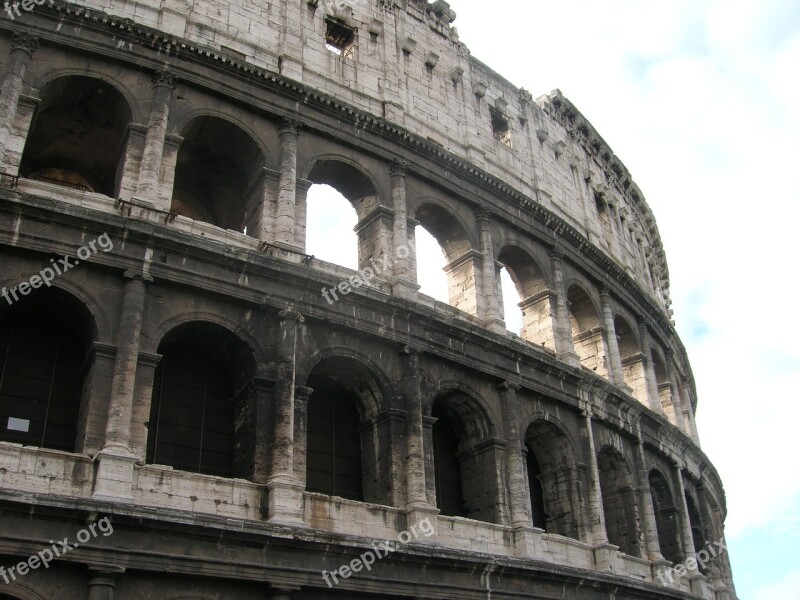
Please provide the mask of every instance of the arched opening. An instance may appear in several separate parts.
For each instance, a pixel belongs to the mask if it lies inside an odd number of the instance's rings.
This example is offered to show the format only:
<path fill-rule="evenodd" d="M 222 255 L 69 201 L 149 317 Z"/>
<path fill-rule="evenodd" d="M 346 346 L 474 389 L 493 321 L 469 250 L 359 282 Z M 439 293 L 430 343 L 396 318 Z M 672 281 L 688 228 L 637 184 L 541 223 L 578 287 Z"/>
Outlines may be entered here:
<path fill-rule="evenodd" d="M 264 154 L 250 135 L 234 124 L 218 117 L 201 116 L 192 120 L 182 131 L 183 139 L 177 157 L 171 211 L 179 215 L 227 229 L 247 233 L 254 237 L 258 237 L 259 208 L 263 200 L 263 187 L 261 183 L 265 161 Z"/>
<path fill-rule="evenodd" d="M 393 484 L 390 475 L 392 471 L 391 454 L 392 436 L 391 425 L 384 420 L 376 418 L 384 404 L 385 393 L 382 386 L 368 367 L 353 358 L 343 357 L 329 357 L 320 361 L 309 374 L 306 385 L 313 390 L 308 402 L 307 422 L 306 487 L 308 491 L 351 499 L 388 505 L 392 503 Z"/>
<path fill-rule="evenodd" d="M 318 259 L 354 270 L 358 269 L 358 237 L 354 231 L 358 218 L 351 203 L 334 188 L 326 184 L 314 184 L 309 189 L 307 196 L 307 206 L 306 253 Z"/>
<path fill-rule="evenodd" d="M 437 420 L 433 426 L 432 439 L 437 504 L 444 515 L 459 516 L 490 522 L 498 522 L 500 517 L 500 489 L 497 474 L 501 471 L 502 458 L 495 444 L 491 442 L 493 428 L 479 402 L 465 393 L 453 389 L 438 395 L 433 405 L 432 416 Z"/>
<path fill-rule="evenodd" d="M 377 190 L 371 179 L 362 171 L 349 163 L 335 159 L 322 159 L 315 163 L 307 177 L 313 184 L 309 190 L 308 219 L 308 240 L 310 245 L 315 231 L 323 231 L 324 239 L 329 240 L 333 246 L 313 251 L 309 248 L 308 253 L 349 268 L 357 269 L 374 268 L 372 262 L 379 263 L 381 256 L 391 255 L 389 240 L 384 234 L 385 225 L 379 210 L 380 198 Z M 353 230 L 357 238 L 357 247 L 355 253 L 357 260 L 353 265 L 353 246 L 346 241 L 353 239 Z M 392 274 L 380 272 L 379 277 L 388 278 Z M 349 210 L 342 198 L 351 205 Z M 332 221 L 325 218 L 333 216 Z"/>
<path fill-rule="evenodd" d="M 680 563 L 683 559 L 679 538 L 679 514 L 673 500 L 673 496 L 666 478 L 657 470 L 652 470 L 649 474 L 649 484 L 655 516 L 660 550 L 663 557 L 673 563 Z"/>
<path fill-rule="evenodd" d="M 416 268 L 418 283 L 420 287 L 419 292 L 445 304 L 449 303 L 449 293 L 448 278 L 446 272 L 447 261 L 445 253 L 434 236 L 429 233 L 423 226 L 417 224 L 415 231 L 416 264 L 411 267 Z"/>
<path fill-rule="evenodd" d="M 686 496 L 686 500 L 690 525 L 692 537 L 693 546 L 696 554 L 703 550 L 706 543 L 705 536 L 705 531 L 699 510 L 692 496 L 687 491 Z M 699 567 L 701 573 L 705 574 L 706 570 L 701 564 Z"/>
<path fill-rule="evenodd" d="M 467 513 L 464 503 L 459 454 L 460 440 L 452 425 L 446 417 L 435 412 L 433 416 L 438 419 L 433 428 L 434 453 L 435 467 L 435 479 L 437 494 L 437 505 L 443 515 L 466 517 Z"/>
<path fill-rule="evenodd" d="M 623 370 L 624 381 L 632 390 L 634 396 L 642 403 L 649 406 L 644 368 L 643 356 L 638 338 L 626 319 L 618 315 L 614 320 L 614 324 Z"/>
<path fill-rule="evenodd" d="M 194 322 L 175 327 L 162 341 L 157 352 L 163 356 L 155 372 L 151 407 L 148 425 L 147 462 L 171 466 L 176 469 L 224 477 L 252 478 L 252 456 L 248 456 L 249 436 L 240 417 L 247 415 L 249 398 L 243 391 L 255 375 L 255 361 L 248 345 L 226 329 L 212 323 Z"/>
<path fill-rule="evenodd" d="M 118 192 L 128 130 L 131 120 L 131 110 L 124 96 L 112 86 L 98 79 L 82 76 L 63 76 L 47 84 L 42 93 L 42 100 L 36 112 L 25 146 L 20 167 L 21 176 L 86 191 L 100 193 L 114 198 Z"/>
<path fill-rule="evenodd" d="M 448 303 L 452 306 L 474 316 L 478 315 L 478 304 L 479 300 L 476 288 L 476 282 L 480 277 L 481 266 L 477 256 L 474 252 L 467 233 L 457 220 L 447 211 L 437 204 L 426 203 L 419 206 L 414 217 L 420 224 L 436 241 L 445 258 L 445 271 L 447 278 L 448 294 Z M 436 253 L 424 247 L 417 247 L 417 265 L 418 271 L 441 262 L 435 258 Z"/>
<path fill-rule="evenodd" d="M 572 334 L 575 351 L 578 355 L 582 366 L 602 376 L 608 376 L 608 369 L 605 344 L 600 320 L 594 304 L 587 293 L 580 286 L 574 285 L 568 289 L 567 297 L 569 309 Z"/>
<path fill-rule="evenodd" d="M 551 533 L 579 539 L 580 509 L 578 503 L 578 491 L 577 474 L 573 452 L 569 441 L 564 433 L 551 422 L 542 419 L 531 423 L 526 432 L 525 443 L 527 450 L 529 488 L 531 493 L 531 503 L 534 526 Z"/>
<path fill-rule="evenodd" d="M 610 543 L 619 547 L 622 552 L 634 556 L 641 556 L 641 548 L 640 541 L 641 535 L 638 524 L 638 511 L 630 467 L 619 452 L 609 447 L 604 447 L 598 454 L 598 468 L 607 535 Z"/>
<path fill-rule="evenodd" d="M 518 300 L 516 315 L 521 310 L 522 321 L 521 338 L 555 351 L 554 325 L 555 299 L 549 290 L 542 270 L 532 257 L 525 251 L 515 246 L 507 246 L 499 253 L 498 260 L 504 267 L 503 271 L 507 271 L 514 285 L 514 298 Z M 506 290 L 503 288 L 503 295 L 506 300 Z M 506 306 L 512 303 L 507 301 Z"/>
<path fill-rule="evenodd" d="M 5 441 L 71 452 L 75 452 L 79 435 L 78 427 L 84 402 L 87 358 L 96 335 L 92 318 L 84 306 L 72 296 L 55 287 L 37 291 L 18 304 L 0 309 L 0 441 Z"/>
<path fill-rule="evenodd" d="M 668 371 L 664 361 L 654 348 L 651 355 L 659 398 L 662 409 L 672 423 L 677 425 L 676 415 L 673 402 L 672 389 Z"/>

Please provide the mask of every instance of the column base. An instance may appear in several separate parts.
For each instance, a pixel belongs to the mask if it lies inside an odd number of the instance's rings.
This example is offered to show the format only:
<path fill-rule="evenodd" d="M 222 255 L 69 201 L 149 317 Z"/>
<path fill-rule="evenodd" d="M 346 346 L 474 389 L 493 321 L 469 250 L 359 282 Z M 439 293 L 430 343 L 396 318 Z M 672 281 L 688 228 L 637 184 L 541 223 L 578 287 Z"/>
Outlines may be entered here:
<path fill-rule="evenodd" d="M 303 516 L 303 498 L 304 486 L 291 477 L 272 478 L 266 485 L 267 507 L 267 519 L 268 523 L 297 526 L 304 525 Z"/>
<path fill-rule="evenodd" d="M 296 244 L 279 241 L 276 241 L 271 244 L 273 247 L 283 251 L 295 254 L 304 254 L 305 252 L 304 248 Z"/>
<path fill-rule="evenodd" d="M 687 578 L 689 579 L 692 595 L 702 598 L 705 600 L 714 600 L 714 594 L 709 585 L 706 577 L 700 573 L 687 574 Z"/>
<path fill-rule="evenodd" d="M 543 557 L 545 553 L 545 542 L 542 536 L 545 532 L 541 529 L 527 526 L 518 526 L 514 528 L 514 556 L 522 558 L 528 558 Z"/>
<path fill-rule="evenodd" d="M 508 333 L 505 321 L 499 318 L 492 318 L 484 321 L 485 328 L 494 333 L 505 335 Z"/>
<path fill-rule="evenodd" d="M 416 301 L 418 298 L 418 293 L 421 287 L 412 281 L 404 279 L 394 279 L 389 283 L 392 287 L 392 294 L 397 297 L 412 301 Z"/>
<path fill-rule="evenodd" d="M 624 562 L 618 557 L 619 547 L 611 544 L 602 544 L 594 547 L 594 556 L 596 569 L 602 571 L 608 571 L 616 573 L 624 570 Z"/>
<path fill-rule="evenodd" d="M 406 531 L 413 534 L 412 527 L 418 533 L 412 537 L 414 543 L 427 544 L 434 544 L 437 536 L 436 526 L 437 524 L 437 517 L 440 512 L 438 508 L 425 503 L 417 502 L 406 505 Z M 430 536 L 427 536 L 422 532 L 426 530 L 434 530 Z M 424 530 L 419 526 L 424 522 Z"/>
<path fill-rule="evenodd" d="M 564 362 L 573 367 L 580 368 L 581 366 L 580 358 L 576 352 L 572 351 L 561 353 L 556 356 L 560 361 Z"/>
<path fill-rule="evenodd" d="M 94 488 L 92 495 L 93 499 L 133 502 L 134 498 L 132 492 L 134 466 L 138 459 L 127 448 L 119 446 L 107 446 L 96 455 L 97 464 L 95 474 Z"/>

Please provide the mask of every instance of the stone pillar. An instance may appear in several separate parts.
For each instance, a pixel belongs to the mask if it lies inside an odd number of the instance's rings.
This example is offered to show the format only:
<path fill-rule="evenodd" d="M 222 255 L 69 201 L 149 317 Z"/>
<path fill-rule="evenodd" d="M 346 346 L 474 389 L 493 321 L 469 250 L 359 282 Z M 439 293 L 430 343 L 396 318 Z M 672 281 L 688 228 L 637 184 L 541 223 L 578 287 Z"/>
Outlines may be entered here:
<path fill-rule="evenodd" d="M 153 93 L 147 127 L 144 150 L 140 167 L 135 196 L 136 201 L 143 204 L 155 206 L 158 191 L 159 181 L 169 115 L 170 104 L 175 84 L 171 75 L 165 71 L 154 74 L 153 81 Z"/>
<path fill-rule="evenodd" d="M 639 320 L 638 325 L 643 356 L 643 367 L 649 406 L 653 411 L 661 413 L 662 412 L 660 397 L 658 391 L 655 370 L 653 360 L 651 340 L 649 331 L 647 325 L 643 320 Z"/>
<path fill-rule="evenodd" d="M 106 426 L 104 447 L 97 456 L 98 464 L 93 496 L 109 497 L 132 500 L 131 489 L 135 456 L 132 452 L 130 439 L 137 365 L 139 350 L 140 337 L 146 292 L 145 282 L 153 280 L 149 276 L 127 271 L 117 341 L 117 345 Z"/>
<path fill-rule="evenodd" d="M 307 454 L 308 402 L 310 397 L 313 392 L 312 388 L 300 386 L 295 386 L 295 392 L 294 403 L 295 407 L 294 428 L 294 476 L 299 485 L 304 489 L 306 488 L 307 465 Z"/>
<path fill-rule="evenodd" d="M 574 348 L 571 324 L 567 298 L 567 291 L 564 283 L 562 255 L 560 251 L 554 248 L 550 254 L 554 291 L 556 295 L 556 320 L 555 343 L 556 357 L 574 367 L 580 368 L 580 359 Z"/>
<path fill-rule="evenodd" d="M 280 169 L 275 223 L 276 227 L 275 244 L 291 251 L 302 251 L 297 246 L 295 239 L 296 200 L 297 188 L 297 144 L 300 127 L 300 123 L 287 119 L 283 119 L 280 130 Z"/>
<path fill-rule="evenodd" d="M 411 269 L 412 262 L 411 258 L 412 250 L 409 245 L 406 187 L 406 176 L 409 165 L 405 161 L 394 160 L 390 169 L 392 188 L 393 214 L 392 246 L 394 263 L 393 268 L 393 276 L 391 281 L 393 294 L 410 299 L 415 299 L 420 288 L 417 282 L 416 272 Z"/>
<path fill-rule="evenodd" d="M 297 184 L 295 204 L 295 232 L 294 239 L 296 247 L 304 252 L 307 252 L 306 246 L 307 230 L 307 198 L 308 192 L 313 183 L 304 179 L 298 179 Z"/>
<path fill-rule="evenodd" d="M 644 537 L 645 555 L 650 561 L 663 561 L 664 558 L 660 551 L 655 512 L 652 499 L 642 439 L 638 436 L 634 443 L 634 463 L 639 491 L 639 498 L 642 509 L 642 529 Z"/>
<path fill-rule="evenodd" d="M 269 481 L 267 487 L 269 494 L 268 518 L 271 522 L 292 523 L 296 524 L 302 522 L 302 494 L 303 488 L 295 478 L 294 461 L 295 369 L 297 334 L 297 327 L 305 321 L 301 314 L 291 309 L 280 312 L 279 334 L 277 353 L 274 426 L 272 438 L 272 461 Z"/>
<path fill-rule="evenodd" d="M 680 521 L 680 529 L 682 544 L 682 548 L 684 555 L 684 560 L 695 555 L 695 549 L 690 520 L 681 465 L 675 464 L 673 473 L 674 483 L 677 497 L 677 503 Z"/>
<path fill-rule="evenodd" d="M 699 434 L 695 418 L 695 412 L 690 398 L 687 393 L 683 408 L 688 429 L 687 432 L 696 444 L 700 445 Z"/>
<path fill-rule="evenodd" d="M 0 171 L 6 166 L 5 155 L 6 147 L 13 128 L 13 123 L 22 91 L 24 76 L 33 54 L 38 47 L 38 40 L 26 34 L 14 34 L 12 41 L 8 70 L 4 78 L 0 92 Z"/>
<path fill-rule="evenodd" d="M 437 498 L 435 472 L 435 460 L 433 448 L 433 428 L 438 419 L 434 417 L 423 416 L 423 441 L 425 457 L 425 468 L 426 490 L 427 503 L 435 507 L 437 504 Z"/>
<path fill-rule="evenodd" d="M 87 584 L 88 588 L 88 600 L 114 600 L 114 591 L 117 578 L 126 570 L 121 567 L 90 567 Z"/>
<path fill-rule="evenodd" d="M 525 465 L 523 461 L 523 453 L 520 428 L 520 409 L 517 394 L 519 388 L 518 384 L 507 381 L 499 385 L 501 396 L 504 428 L 504 432 L 507 442 L 507 454 L 506 467 L 510 501 L 511 523 L 513 527 L 533 527 L 529 508 L 530 503 L 529 492 L 526 481 Z"/>
<path fill-rule="evenodd" d="M 161 160 L 161 168 L 163 175 L 160 181 L 156 203 L 156 208 L 161 210 L 170 211 L 173 196 L 178 154 L 184 138 L 175 134 L 166 134 L 165 137 L 163 154 Z"/>
<path fill-rule="evenodd" d="M 673 363 L 673 352 L 667 349 L 665 358 L 666 362 L 667 377 L 669 381 L 671 401 L 671 416 L 673 424 L 681 431 L 685 433 L 687 431 L 685 419 L 683 412 L 682 400 L 678 386 Z"/>
<path fill-rule="evenodd" d="M 582 413 L 581 426 L 581 434 L 584 439 L 584 446 L 589 466 L 589 476 L 588 505 L 590 516 L 589 532 L 590 536 L 589 542 L 598 545 L 608 545 L 608 539 L 605 526 L 598 462 L 593 436 L 591 411 L 586 410 Z"/>
<path fill-rule="evenodd" d="M 627 388 L 624 379 L 617 335 L 615 330 L 614 319 L 609 289 L 604 286 L 601 290 L 600 294 L 603 324 L 606 331 L 606 335 L 609 363 L 608 367 L 611 381 L 616 385 L 622 388 Z"/>
<path fill-rule="evenodd" d="M 493 246 L 490 227 L 491 223 L 491 214 L 487 211 L 479 211 L 477 218 L 480 231 L 480 237 L 482 260 L 482 286 L 476 286 L 476 293 L 483 294 L 485 300 L 483 304 L 485 312 L 482 316 L 479 312 L 478 316 L 484 318 L 486 325 L 489 329 L 499 333 L 505 333 L 506 329 L 499 303 L 498 287 L 499 283 L 495 266 Z"/>

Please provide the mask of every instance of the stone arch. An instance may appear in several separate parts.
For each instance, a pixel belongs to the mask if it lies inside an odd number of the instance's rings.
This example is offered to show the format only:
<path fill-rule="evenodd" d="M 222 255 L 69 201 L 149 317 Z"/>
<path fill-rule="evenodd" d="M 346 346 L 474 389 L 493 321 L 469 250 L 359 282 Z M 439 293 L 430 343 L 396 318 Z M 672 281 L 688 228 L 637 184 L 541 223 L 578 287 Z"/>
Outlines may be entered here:
<path fill-rule="evenodd" d="M 177 154 L 172 200 L 170 212 L 223 228 L 241 232 L 246 229 L 254 238 L 258 233 L 257 223 L 263 200 L 263 180 L 266 155 L 256 137 L 238 123 L 217 114 L 197 114 L 184 123 L 181 133 L 183 140 Z"/>
<path fill-rule="evenodd" d="M 3 591 L 0 595 L 0 600 L 49 600 L 49 596 L 42 592 L 32 585 L 24 581 L 18 580 L 10 582 L 10 585 L 4 586 Z"/>
<path fill-rule="evenodd" d="M 610 445 L 605 445 L 598 453 L 598 467 L 606 530 L 609 542 L 619 547 L 622 552 L 634 556 L 642 556 L 641 535 L 635 489 L 631 467 L 621 452 Z"/>
<path fill-rule="evenodd" d="M 85 370 L 85 365 L 90 364 L 97 338 L 97 327 L 92 314 L 80 299 L 61 288 L 55 286 L 37 290 L 22 301 L 8 307 L 4 302 L 0 309 L 0 440 L 71 452 L 82 451 L 94 393 L 93 369 Z"/>
<path fill-rule="evenodd" d="M 369 267 L 383 257 L 391 255 L 391 213 L 381 209 L 383 201 L 387 196 L 366 168 L 354 159 L 335 154 L 327 153 L 310 158 L 301 169 L 305 179 L 313 185 L 326 185 L 334 189 L 349 202 L 356 214 L 356 222 L 354 229 L 357 238 L 358 252 L 357 266 L 359 270 Z M 353 234 L 348 231 L 341 231 L 342 238 L 346 239 Z M 307 223 L 303 220 L 298 226 L 305 228 Z M 391 273 L 381 273 L 383 279 Z"/>
<path fill-rule="evenodd" d="M 253 434 L 248 417 L 251 402 L 256 390 L 252 383 L 257 373 L 257 358 L 244 340 L 226 328 L 208 321 L 189 321 L 176 326 L 167 332 L 159 343 L 158 352 L 162 357 L 155 372 L 152 398 L 149 413 L 146 459 L 148 463 L 165 464 L 177 469 L 218 476 L 251 479 L 253 475 Z"/>
<path fill-rule="evenodd" d="M 480 400 L 457 388 L 440 388 L 432 406 L 432 416 L 435 420 L 430 437 L 434 458 L 434 482 L 437 504 L 444 515 L 465 517 L 490 522 L 500 522 L 502 515 L 500 480 L 497 473 L 501 472 L 502 458 L 500 450 L 494 438 L 494 427 L 488 414 Z"/>
<path fill-rule="evenodd" d="M 663 557 L 670 562 L 678 563 L 684 559 L 680 541 L 680 514 L 674 500 L 674 496 L 668 478 L 659 469 L 655 468 L 649 472 L 648 479 L 655 517 L 660 551 Z"/>
<path fill-rule="evenodd" d="M 505 245 L 499 253 L 497 260 L 508 272 L 515 286 L 523 319 L 522 338 L 555 351 L 555 326 L 554 319 L 556 311 L 555 296 L 549 288 L 546 273 L 535 258 L 518 245 Z"/>
<path fill-rule="evenodd" d="M 447 276 L 449 305 L 477 317 L 481 300 L 478 296 L 481 288 L 475 283 L 481 279 L 481 266 L 480 255 L 474 251 L 475 245 L 469 229 L 452 210 L 433 198 L 424 198 L 419 201 L 414 212 L 414 217 L 421 227 L 435 238 L 444 255 L 446 263 L 444 270 Z"/>
<path fill-rule="evenodd" d="M 620 357 L 622 365 L 624 382 L 630 387 L 634 395 L 641 403 L 649 406 L 644 360 L 638 333 L 631 325 L 627 318 L 617 313 L 614 322 L 614 327 L 618 342 Z"/>
<path fill-rule="evenodd" d="M 390 421 L 379 418 L 389 406 L 388 387 L 383 377 L 373 364 L 356 353 L 345 349 L 330 349 L 315 355 L 302 375 L 298 373 L 298 380 L 314 390 L 308 399 L 306 465 L 306 484 L 309 491 L 387 505 L 392 502 L 392 434 Z"/>
<path fill-rule="evenodd" d="M 545 530 L 545 532 L 580 539 L 581 510 L 579 502 L 580 494 L 573 442 L 564 429 L 552 421 L 544 418 L 537 418 L 532 420 L 525 431 L 524 445 L 527 451 L 526 457 L 529 489 L 531 494 L 531 507 L 534 526 Z"/>
<path fill-rule="evenodd" d="M 567 299 L 570 315 L 571 329 L 575 351 L 578 355 L 582 366 L 602 376 L 608 376 L 609 370 L 606 347 L 600 313 L 595 303 L 591 297 L 581 285 L 574 283 L 567 287 Z"/>
<path fill-rule="evenodd" d="M 128 129 L 133 116 L 132 104 L 116 86 L 99 77 L 83 75 L 64 75 L 50 79 L 41 92 L 42 97 L 25 144 L 20 165 L 20 176 L 86 191 L 100 193 L 114 198 L 118 195 L 123 167 Z"/>

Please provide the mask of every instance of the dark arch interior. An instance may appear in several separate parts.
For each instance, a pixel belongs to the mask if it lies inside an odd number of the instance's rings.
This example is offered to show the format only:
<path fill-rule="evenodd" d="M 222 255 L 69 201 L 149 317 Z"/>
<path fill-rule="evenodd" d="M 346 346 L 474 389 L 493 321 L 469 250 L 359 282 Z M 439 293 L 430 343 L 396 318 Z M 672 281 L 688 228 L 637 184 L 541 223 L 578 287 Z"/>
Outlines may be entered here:
<path fill-rule="evenodd" d="M 322 371 L 312 374 L 307 385 L 314 390 L 308 402 L 308 438 L 306 484 L 307 490 L 357 500 L 363 500 L 361 439 L 359 430 L 360 422 L 356 397 L 341 384 Z"/>
<path fill-rule="evenodd" d="M 237 411 L 235 395 L 254 374 L 254 361 L 247 345 L 222 327 L 206 323 L 192 323 L 181 326 L 169 333 L 161 343 L 158 352 L 163 356 L 155 374 L 150 416 L 148 427 L 147 462 L 168 465 L 177 469 L 227 477 L 236 476 L 246 478 L 249 474 L 249 466 L 238 452 L 234 424 Z"/>
<path fill-rule="evenodd" d="M 515 246 L 507 246 L 499 254 L 498 261 L 506 267 L 516 287 L 520 300 L 524 300 L 547 289 L 547 286 L 542 271 L 532 257 L 522 249 Z"/>
<path fill-rule="evenodd" d="M 48 84 L 44 90 L 25 147 L 19 172 L 24 177 L 46 181 L 75 188 L 114 196 L 118 187 L 118 175 L 121 170 L 128 127 L 131 121 L 131 111 L 123 95 L 109 84 L 94 78 L 79 76 L 65 76 L 57 79 Z"/>
<path fill-rule="evenodd" d="M 0 440 L 73 452 L 76 446 L 77 427 L 80 417 L 87 356 L 96 332 L 88 311 L 75 297 L 55 288 L 37 290 L 16 305 L 0 309 Z"/>
<path fill-rule="evenodd" d="M 263 174 L 265 158 L 257 143 L 245 132 L 237 126 L 218 117 L 202 116 L 192 120 L 183 133 L 184 140 L 178 153 L 171 210 L 177 214 L 225 228 L 241 232 L 262 200 L 260 186 L 255 185 Z"/>
<path fill-rule="evenodd" d="M 639 343 L 636 336 L 628 322 L 623 317 L 617 316 L 615 319 L 615 329 L 617 337 L 619 341 L 619 348 L 620 354 L 622 359 L 635 355 L 640 352 Z"/>
<path fill-rule="evenodd" d="M 678 523 L 679 515 L 673 501 L 673 496 L 666 478 L 658 470 L 652 470 L 649 475 L 649 482 L 656 522 L 660 550 L 663 557 L 670 562 L 678 563 L 684 559 L 679 540 L 679 528 Z"/>
<path fill-rule="evenodd" d="M 575 461 L 569 442 L 564 433 L 551 423 L 543 420 L 538 420 L 531 424 L 526 431 L 525 442 L 527 450 L 529 485 L 531 493 L 532 514 L 535 526 L 543 529 L 547 532 L 579 539 L 578 523 L 579 511 L 575 505 L 574 491 Z"/>
<path fill-rule="evenodd" d="M 686 499 L 692 536 L 695 553 L 699 553 L 704 547 L 706 543 L 703 522 L 701 519 L 701 515 L 692 496 L 687 491 Z M 706 570 L 705 566 L 699 565 L 700 572 L 705 574 Z"/>
<path fill-rule="evenodd" d="M 377 197 L 377 192 L 371 180 L 360 170 L 344 162 L 336 160 L 319 160 L 309 172 L 308 179 L 311 183 L 328 185 L 334 188 L 358 208 L 358 204 L 364 199 Z"/>
<path fill-rule="evenodd" d="M 639 534 L 636 515 L 636 499 L 630 469 L 622 455 L 617 451 L 607 447 L 601 450 L 598 455 L 598 465 L 603 506 L 608 538 L 610 543 L 619 547 L 622 552 L 634 556 L 640 556 L 639 539 Z"/>
<path fill-rule="evenodd" d="M 461 472 L 461 462 L 458 456 L 460 441 L 457 433 L 447 416 L 437 410 L 432 414 L 437 420 L 433 428 L 433 439 L 437 503 L 442 515 L 466 517 L 467 513 L 464 503 Z"/>
<path fill-rule="evenodd" d="M 573 335 L 575 335 L 595 328 L 600 326 L 600 321 L 594 305 L 586 292 L 578 286 L 571 286 L 568 291 L 567 298 L 571 316 Z"/>
<path fill-rule="evenodd" d="M 455 260 L 470 250 L 471 246 L 467 233 L 456 219 L 445 209 L 435 204 L 427 203 L 422 205 L 417 209 L 415 217 L 426 230 L 436 239 L 443 251 L 448 262 Z"/>

